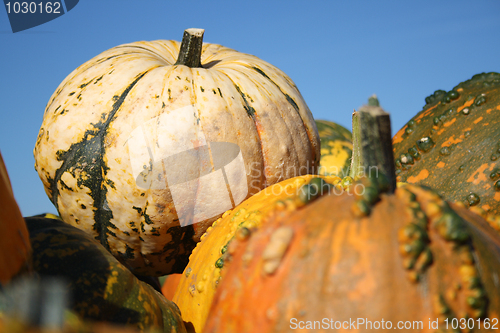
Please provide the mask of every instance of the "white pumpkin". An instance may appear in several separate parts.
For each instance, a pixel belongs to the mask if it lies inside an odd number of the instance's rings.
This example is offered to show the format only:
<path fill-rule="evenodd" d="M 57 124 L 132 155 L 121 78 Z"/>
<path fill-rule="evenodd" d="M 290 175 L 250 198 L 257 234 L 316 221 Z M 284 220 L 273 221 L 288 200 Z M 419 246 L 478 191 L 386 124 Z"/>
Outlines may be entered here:
<path fill-rule="evenodd" d="M 298 175 L 314 173 L 320 157 L 319 136 L 311 113 L 292 80 L 280 70 L 259 58 L 215 44 L 202 44 L 203 29 L 187 29 L 182 43 L 164 40 L 137 42 L 114 47 L 89 60 L 71 73 L 60 85 L 49 101 L 34 151 L 36 168 L 48 194 L 64 221 L 89 232 L 137 274 L 158 275 L 182 271 L 192 249 L 208 226 L 226 211 L 267 186 Z"/>

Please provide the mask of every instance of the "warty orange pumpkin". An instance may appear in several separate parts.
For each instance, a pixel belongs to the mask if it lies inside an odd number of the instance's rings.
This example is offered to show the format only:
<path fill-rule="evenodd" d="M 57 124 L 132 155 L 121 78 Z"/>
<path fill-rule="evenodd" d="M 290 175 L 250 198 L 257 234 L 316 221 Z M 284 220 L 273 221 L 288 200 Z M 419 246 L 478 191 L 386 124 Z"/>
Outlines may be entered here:
<path fill-rule="evenodd" d="M 306 175 L 288 179 L 268 187 L 245 201 L 232 210 L 227 212 L 208 229 L 191 254 L 188 265 L 180 277 L 176 291 L 172 300 L 178 305 L 183 315 L 183 320 L 193 325 L 194 332 L 201 332 L 208 315 L 211 303 L 219 283 L 222 269 L 227 267 L 224 256 L 232 239 L 245 238 L 248 230 L 258 228 L 265 224 L 269 214 L 284 209 L 296 209 L 319 196 L 326 193 L 331 189 L 330 185 L 340 185 L 341 178 L 334 176 L 322 176 Z"/>
<path fill-rule="evenodd" d="M 164 296 L 169 300 L 172 300 L 182 275 L 181 273 L 176 273 L 168 275 L 160 279 L 161 287 L 161 291 Z"/>
<path fill-rule="evenodd" d="M 244 332 L 291 332 L 297 330 L 323 332 L 335 330 L 341 332 L 354 331 L 375 332 L 406 328 L 397 325 L 410 323 L 406 330 L 418 332 L 453 331 L 452 325 L 465 321 L 477 331 L 489 331 L 494 326 L 499 328 L 500 304 L 498 277 L 500 273 L 500 239 L 480 216 L 448 203 L 432 190 L 414 185 L 405 184 L 394 190 L 395 182 L 394 166 L 383 167 L 393 162 L 390 128 L 387 115 L 372 107 L 360 109 L 353 119 L 354 150 L 353 163 L 358 168 L 379 165 L 378 170 L 354 184 L 365 190 L 326 195 L 294 211 L 278 214 L 244 239 L 232 242 L 225 259 L 231 262 L 223 272 L 203 333 Z M 383 149 L 374 148 L 379 142 Z"/>
<path fill-rule="evenodd" d="M 48 102 L 34 150 L 35 166 L 49 196 L 64 221 L 89 233 L 137 274 L 159 276 L 182 271 L 192 250 L 205 230 L 224 212 L 264 188 L 287 178 L 316 172 L 320 156 L 319 136 L 311 113 L 296 86 L 285 73 L 259 58 L 218 45 L 202 43 L 203 29 L 187 29 L 182 43 L 164 40 L 137 42 L 114 47 L 91 59 L 73 71 L 59 86 Z"/>

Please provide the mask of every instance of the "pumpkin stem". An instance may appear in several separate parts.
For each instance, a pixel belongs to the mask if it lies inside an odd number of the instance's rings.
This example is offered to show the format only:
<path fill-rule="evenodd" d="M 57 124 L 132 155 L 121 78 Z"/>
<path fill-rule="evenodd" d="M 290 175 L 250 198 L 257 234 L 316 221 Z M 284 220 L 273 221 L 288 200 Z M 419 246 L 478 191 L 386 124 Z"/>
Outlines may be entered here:
<path fill-rule="evenodd" d="M 193 68 L 202 67 L 201 62 L 201 56 L 202 50 L 204 29 L 189 28 L 185 30 L 180 48 L 179 55 L 175 64 L 176 65 L 184 65 Z"/>
<path fill-rule="evenodd" d="M 377 97 L 374 95 L 370 97 L 368 104 L 361 107 L 358 112 L 354 111 L 352 116 L 353 138 L 353 151 L 350 172 L 350 176 L 355 179 L 365 175 L 372 178 L 385 177 L 389 184 L 388 192 L 393 193 L 396 187 L 396 180 L 391 131 L 390 115 L 380 107 Z"/>

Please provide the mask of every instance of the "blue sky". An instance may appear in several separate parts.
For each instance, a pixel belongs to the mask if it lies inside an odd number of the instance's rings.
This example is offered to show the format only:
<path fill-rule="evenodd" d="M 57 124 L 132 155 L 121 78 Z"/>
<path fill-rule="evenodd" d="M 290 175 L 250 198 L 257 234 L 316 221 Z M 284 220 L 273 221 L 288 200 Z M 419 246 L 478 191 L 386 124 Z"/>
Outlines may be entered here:
<path fill-rule="evenodd" d="M 500 0 L 482 1 L 290 1 L 231 1 L 81 0 L 75 8 L 55 20 L 22 32 L 12 33 L 4 6 L 0 7 L 0 95 L 1 100 L 0 149 L 6 163 L 16 198 L 24 216 L 56 211 L 46 195 L 34 167 L 33 149 L 46 104 L 58 85 L 72 70 L 96 55 L 116 45 L 142 40 L 168 39 L 181 40 L 184 28 L 205 28 L 204 42 L 220 44 L 242 52 L 253 54 L 281 69 L 290 76 L 300 90 L 315 118 L 334 121 L 351 129 L 351 111 L 365 103 L 371 94 L 377 94 L 383 107 L 391 114 L 394 133 L 423 107 L 425 97 L 439 89 L 447 90 L 481 72 L 500 71 Z"/>

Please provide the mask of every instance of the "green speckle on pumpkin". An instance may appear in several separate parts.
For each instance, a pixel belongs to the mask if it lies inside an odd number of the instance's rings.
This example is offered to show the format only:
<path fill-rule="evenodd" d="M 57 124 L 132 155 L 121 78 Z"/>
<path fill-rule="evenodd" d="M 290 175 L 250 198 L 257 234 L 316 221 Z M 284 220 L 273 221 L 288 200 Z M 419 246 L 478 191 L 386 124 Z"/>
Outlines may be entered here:
<path fill-rule="evenodd" d="M 477 205 L 480 201 L 480 199 L 478 195 L 474 193 L 470 193 L 466 198 L 467 202 L 468 202 L 469 206 L 473 206 Z"/>
<path fill-rule="evenodd" d="M 453 90 L 452 90 L 447 93 L 447 97 L 451 100 L 455 100 L 455 99 L 459 98 L 460 95 L 457 91 Z"/>
<path fill-rule="evenodd" d="M 219 258 L 215 263 L 215 267 L 218 268 L 222 268 L 224 265 L 224 260 L 223 258 Z"/>
<path fill-rule="evenodd" d="M 410 154 L 406 153 L 405 154 L 401 154 L 400 159 L 401 163 L 404 164 L 414 164 L 414 160 L 412 156 Z"/>
<path fill-rule="evenodd" d="M 256 67 L 252 67 L 252 69 L 253 69 L 263 76 L 269 80 L 270 80 L 269 76 L 262 70 L 260 68 Z"/>
<path fill-rule="evenodd" d="M 299 191 L 299 198 L 302 202 L 307 203 L 317 198 L 325 193 L 329 191 L 329 186 L 322 178 L 316 177 L 311 179 L 309 183 L 302 186 Z"/>
<path fill-rule="evenodd" d="M 295 101 L 287 94 L 282 92 L 286 98 L 287 100 L 293 107 L 298 113 L 299 109 L 299 108 Z M 281 88 L 280 89 L 281 91 Z"/>
<path fill-rule="evenodd" d="M 444 239 L 456 242 L 457 243 L 464 243 L 470 239 L 470 235 L 466 226 L 463 220 L 453 211 L 448 207 L 447 208 L 448 211 L 443 214 L 435 223 L 435 225 L 440 234 Z"/>
<path fill-rule="evenodd" d="M 417 141 L 417 146 L 421 151 L 426 152 L 430 151 L 434 146 L 435 144 L 431 137 L 424 137 Z"/>
<path fill-rule="evenodd" d="M 244 240 L 250 237 L 251 233 L 250 229 L 249 229 L 246 227 L 242 227 L 237 230 L 236 235 L 237 239 L 242 240 Z"/>
<path fill-rule="evenodd" d="M 450 151 L 449 147 L 444 147 L 442 148 L 441 148 L 439 152 L 441 154 L 439 155 L 445 156 L 449 156 L 451 153 L 451 149 Z"/>
<path fill-rule="evenodd" d="M 485 103 L 486 101 L 486 97 L 483 95 L 479 95 L 476 99 L 474 104 L 476 105 L 474 106 L 479 106 Z"/>
<path fill-rule="evenodd" d="M 494 183 L 494 187 L 495 191 L 500 191 L 500 180 L 498 180 Z"/>
<path fill-rule="evenodd" d="M 248 102 L 247 98 L 246 98 L 244 93 L 241 90 L 239 86 L 235 84 L 236 85 L 234 85 L 236 89 L 240 94 L 242 98 L 245 105 L 243 106 L 247 113 L 250 118 L 254 118 L 255 116 L 255 110 Z M 214 89 L 214 93 L 216 94 L 216 92 Z"/>
<path fill-rule="evenodd" d="M 344 177 L 340 183 L 340 184 L 344 189 L 348 187 L 353 184 L 354 181 L 352 177 L 348 176 Z"/>
<path fill-rule="evenodd" d="M 415 147 L 417 146 L 414 146 L 408 149 L 408 154 L 415 159 L 419 159 L 420 157 L 420 153 L 419 153 L 417 148 Z"/>
<path fill-rule="evenodd" d="M 220 252 L 222 253 L 220 254 L 223 254 L 227 252 L 227 250 L 229 242 L 222 247 Z"/>

